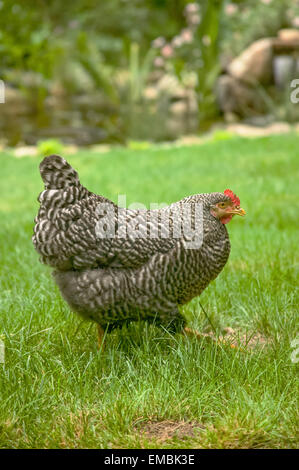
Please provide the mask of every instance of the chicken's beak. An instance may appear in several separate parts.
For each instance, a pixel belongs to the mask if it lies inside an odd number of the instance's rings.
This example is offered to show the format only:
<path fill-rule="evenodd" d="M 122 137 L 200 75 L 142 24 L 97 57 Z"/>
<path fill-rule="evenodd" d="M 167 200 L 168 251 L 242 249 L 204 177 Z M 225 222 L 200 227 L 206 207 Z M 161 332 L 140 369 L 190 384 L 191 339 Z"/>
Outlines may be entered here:
<path fill-rule="evenodd" d="M 236 215 L 245 216 L 246 213 L 244 209 L 240 208 L 236 208 L 238 207 L 235 208 L 230 211 L 230 214 Z"/>

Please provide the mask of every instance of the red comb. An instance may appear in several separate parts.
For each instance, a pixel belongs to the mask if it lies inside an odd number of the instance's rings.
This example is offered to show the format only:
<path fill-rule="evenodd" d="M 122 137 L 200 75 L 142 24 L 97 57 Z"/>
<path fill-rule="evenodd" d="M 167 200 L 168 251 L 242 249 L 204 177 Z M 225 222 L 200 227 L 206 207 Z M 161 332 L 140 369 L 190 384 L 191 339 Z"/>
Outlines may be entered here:
<path fill-rule="evenodd" d="M 224 192 L 224 194 L 230 198 L 234 204 L 235 206 L 239 207 L 240 205 L 240 200 L 230 189 L 226 189 Z"/>

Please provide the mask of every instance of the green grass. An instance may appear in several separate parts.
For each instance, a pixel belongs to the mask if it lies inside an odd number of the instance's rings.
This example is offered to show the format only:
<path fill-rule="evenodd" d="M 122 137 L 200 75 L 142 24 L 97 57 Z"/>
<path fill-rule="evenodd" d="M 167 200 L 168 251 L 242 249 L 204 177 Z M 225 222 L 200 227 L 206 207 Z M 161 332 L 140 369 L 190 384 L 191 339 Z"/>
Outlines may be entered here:
<path fill-rule="evenodd" d="M 104 155 L 83 151 L 68 159 L 78 169 L 82 183 L 91 190 L 116 200 L 117 194 L 127 194 L 127 202 L 172 202 L 192 193 L 220 191 L 230 187 L 237 193 L 247 213 L 246 219 L 236 218 L 229 224 L 232 252 L 225 269 L 201 296 L 201 301 L 218 330 L 229 325 L 248 337 L 257 332 L 268 344 L 241 351 L 168 334 L 147 324 L 134 324 L 108 335 L 104 352 L 97 351 L 95 326 L 78 319 L 65 304 L 51 278 L 50 269 L 40 264 L 31 242 L 33 220 L 38 208 L 36 197 L 42 189 L 37 158 L 17 159 L 8 154 L 0 154 L 1 170 L 1 261 L 0 334 L 5 335 L 6 365 L 0 364 L 0 448 L 78 447 L 115 448 L 156 447 L 160 448 L 267 447 L 296 447 L 298 426 L 298 365 L 291 361 L 291 342 L 298 333 L 298 253 L 299 181 L 298 137 L 293 134 L 252 140 L 236 138 L 190 147 L 164 148 L 154 147 L 142 150 L 116 149 Z M 192 436 L 157 436 L 143 432 L 144 427 L 156 421 L 182 422 L 194 421 L 201 426 Z M 191 325 L 205 331 L 209 324 L 195 299 L 183 309 Z"/>

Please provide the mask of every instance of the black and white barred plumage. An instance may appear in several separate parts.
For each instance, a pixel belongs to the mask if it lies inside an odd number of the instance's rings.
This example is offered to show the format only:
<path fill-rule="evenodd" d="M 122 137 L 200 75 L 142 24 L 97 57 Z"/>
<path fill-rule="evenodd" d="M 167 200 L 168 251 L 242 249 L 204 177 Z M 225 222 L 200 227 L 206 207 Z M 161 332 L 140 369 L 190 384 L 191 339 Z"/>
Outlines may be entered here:
<path fill-rule="evenodd" d="M 186 321 L 179 311 L 178 306 L 186 303 L 203 291 L 212 280 L 216 278 L 226 263 L 230 252 L 230 246 L 227 228 L 209 212 L 212 205 L 230 198 L 222 193 L 196 194 L 156 211 L 137 211 L 124 209 L 118 214 L 116 204 L 103 197 L 92 193 L 81 185 L 76 171 L 61 157 L 53 155 L 44 159 L 39 167 L 46 188 L 39 196 L 40 208 L 35 221 L 33 243 L 43 262 L 55 269 L 53 274 L 63 296 L 74 311 L 96 322 L 104 328 L 112 329 L 124 322 L 142 319 L 155 322 L 176 331 L 182 329 Z M 185 207 L 189 206 L 192 226 L 196 223 L 196 206 L 202 204 L 203 240 L 199 247 L 191 247 L 189 234 L 178 235 Z M 98 226 L 105 227 L 101 222 L 107 212 L 100 212 L 98 207 L 111 208 L 108 226 L 119 236 L 99 237 Z M 127 226 L 139 230 L 140 237 L 132 236 Z"/>

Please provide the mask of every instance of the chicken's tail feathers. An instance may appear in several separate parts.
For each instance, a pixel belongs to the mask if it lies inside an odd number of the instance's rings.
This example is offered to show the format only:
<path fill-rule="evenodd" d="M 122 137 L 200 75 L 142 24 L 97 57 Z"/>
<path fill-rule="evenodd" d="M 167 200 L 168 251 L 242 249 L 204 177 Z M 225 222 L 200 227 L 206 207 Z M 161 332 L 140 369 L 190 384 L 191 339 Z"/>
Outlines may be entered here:
<path fill-rule="evenodd" d="M 80 184 L 79 178 L 77 173 L 65 159 L 57 155 L 51 155 L 44 158 L 40 165 L 40 173 L 44 183 L 46 189 L 63 189 L 72 186 L 78 187 Z"/>

